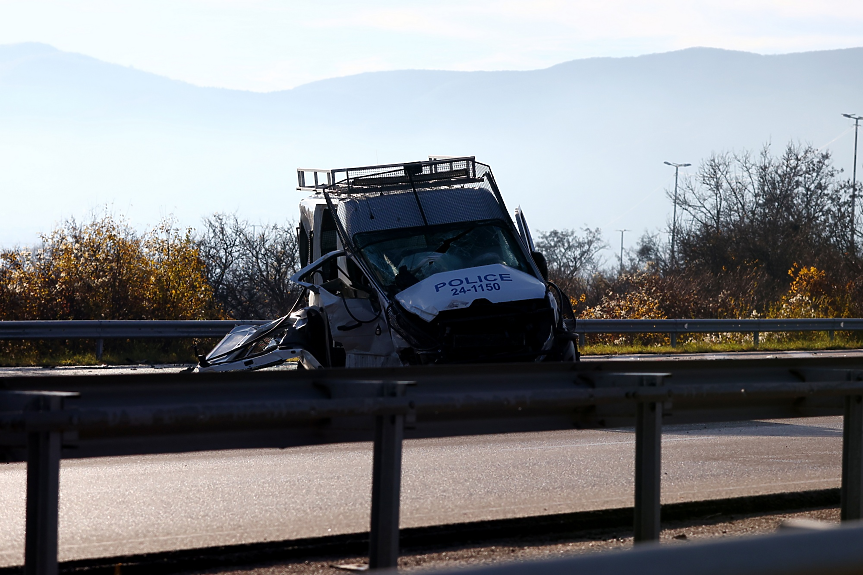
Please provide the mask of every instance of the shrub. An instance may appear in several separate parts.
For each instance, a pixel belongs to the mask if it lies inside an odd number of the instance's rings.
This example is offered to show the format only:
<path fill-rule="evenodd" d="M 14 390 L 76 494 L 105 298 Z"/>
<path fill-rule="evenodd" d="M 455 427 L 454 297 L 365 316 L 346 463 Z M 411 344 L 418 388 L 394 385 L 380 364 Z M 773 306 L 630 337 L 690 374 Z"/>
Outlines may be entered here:
<path fill-rule="evenodd" d="M 171 220 L 166 220 L 144 234 L 137 234 L 125 221 L 105 215 L 82 225 L 70 219 L 42 239 L 41 245 L 35 250 L 5 250 L 0 253 L 0 307 L 0 318 L 7 320 L 158 319 L 199 319 L 219 317 L 219 312 L 213 305 L 212 290 L 206 280 L 204 263 L 190 229 L 184 230 L 173 228 Z"/>

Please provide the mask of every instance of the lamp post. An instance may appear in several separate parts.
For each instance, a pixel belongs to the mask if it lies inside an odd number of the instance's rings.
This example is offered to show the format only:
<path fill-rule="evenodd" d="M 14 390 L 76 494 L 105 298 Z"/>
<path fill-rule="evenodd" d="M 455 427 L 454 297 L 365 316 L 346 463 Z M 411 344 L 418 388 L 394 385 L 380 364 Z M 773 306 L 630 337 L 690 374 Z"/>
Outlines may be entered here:
<path fill-rule="evenodd" d="M 665 161 L 664 163 L 675 168 L 675 186 L 674 190 L 673 213 L 672 235 L 671 240 L 671 259 L 672 267 L 676 269 L 675 241 L 676 237 L 676 213 L 678 189 L 678 176 L 680 167 L 687 167 L 692 164 L 684 163 L 679 164 Z"/>
<path fill-rule="evenodd" d="M 614 230 L 621 232 L 620 251 L 620 268 L 619 275 L 623 275 L 623 248 L 624 232 L 632 230 L 626 229 L 621 229 L 619 230 Z"/>
<path fill-rule="evenodd" d="M 856 187 L 857 148 L 857 135 L 859 126 L 859 122 L 863 117 L 858 115 L 842 113 L 842 115 L 847 118 L 851 119 L 855 121 L 854 157 L 853 163 L 852 174 L 851 211 L 851 248 L 852 254 L 856 255 L 855 240 L 855 209 Z"/>

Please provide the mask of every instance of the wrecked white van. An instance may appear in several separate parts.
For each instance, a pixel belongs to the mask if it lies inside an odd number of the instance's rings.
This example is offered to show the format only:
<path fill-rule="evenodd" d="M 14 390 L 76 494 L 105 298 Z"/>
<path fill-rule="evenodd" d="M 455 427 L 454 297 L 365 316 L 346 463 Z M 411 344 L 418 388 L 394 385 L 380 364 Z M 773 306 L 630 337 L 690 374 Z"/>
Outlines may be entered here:
<path fill-rule="evenodd" d="M 297 358 L 301 368 L 396 366 L 423 364 L 577 360 L 575 320 L 569 298 L 548 280 L 545 259 L 535 249 L 521 209 L 510 218 L 490 168 L 471 157 L 432 157 L 428 161 L 332 170 L 298 169 L 299 189 L 312 194 L 300 202 L 298 236 L 302 269 L 290 279 L 304 290 L 295 308 L 282 318 L 261 326 L 237 326 L 207 356 L 199 356 L 198 372 L 264 368 Z"/>

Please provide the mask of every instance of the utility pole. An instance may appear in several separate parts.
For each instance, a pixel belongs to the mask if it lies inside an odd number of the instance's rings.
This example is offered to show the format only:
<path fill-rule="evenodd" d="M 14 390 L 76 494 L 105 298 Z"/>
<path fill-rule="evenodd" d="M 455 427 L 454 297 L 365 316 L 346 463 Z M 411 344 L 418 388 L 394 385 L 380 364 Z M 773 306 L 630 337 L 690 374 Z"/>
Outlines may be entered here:
<path fill-rule="evenodd" d="M 855 237 L 855 210 L 856 188 L 857 147 L 859 122 L 863 117 L 858 115 L 842 113 L 842 115 L 847 118 L 851 119 L 855 121 L 854 157 L 853 163 L 852 174 L 851 211 L 851 247 L 852 255 L 856 256 Z"/>
<path fill-rule="evenodd" d="M 623 275 L 623 250 L 624 232 L 632 230 L 626 229 L 621 229 L 619 230 L 614 230 L 621 232 L 620 249 L 620 268 L 619 275 Z"/>
<path fill-rule="evenodd" d="M 678 176 L 680 167 L 687 167 L 692 164 L 686 163 L 679 164 L 665 161 L 664 163 L 675 168 L 675 182 L 673 206 L 673 218 L 671 242 L 671 262 L 672 268 L 676 268 L 675 239 L 676 241 L 676 214 L 678 191 Z"/>

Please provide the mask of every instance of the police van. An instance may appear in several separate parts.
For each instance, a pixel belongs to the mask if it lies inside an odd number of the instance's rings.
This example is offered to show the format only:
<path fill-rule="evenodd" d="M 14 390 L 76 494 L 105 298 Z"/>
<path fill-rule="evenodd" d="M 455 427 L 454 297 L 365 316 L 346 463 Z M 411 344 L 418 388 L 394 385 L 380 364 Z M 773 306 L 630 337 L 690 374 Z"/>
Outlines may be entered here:
<path fill-rule="evenodd" d="M 471 157 L 431 157 L 428 161 L 331 170 L 298 169 L 298 189 L 311 194 L 300 202 L 298 241 L 302 268 L 291 279 L 303 292 L 291 312 L 265 325 L 236 326 L 207 356 L 199 356 L 198 372 L 264 368 L 297 358 L 300 368 L 399 366 L 450 363 L 576 361 L 575 320 L 569 297 L 549 281 L 545 258 L 536 251 L 523 213 L 518 208 L 510 218 L 490 168 Z"/>

